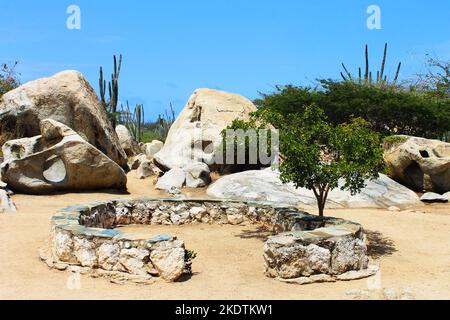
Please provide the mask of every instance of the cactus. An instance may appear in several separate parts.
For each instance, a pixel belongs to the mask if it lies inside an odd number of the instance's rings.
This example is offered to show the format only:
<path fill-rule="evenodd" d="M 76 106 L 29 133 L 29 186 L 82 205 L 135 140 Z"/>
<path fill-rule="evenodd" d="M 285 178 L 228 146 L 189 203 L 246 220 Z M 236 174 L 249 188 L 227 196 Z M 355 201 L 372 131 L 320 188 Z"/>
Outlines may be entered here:
<path fill-rule="evenodd" d="M 111 80 L 108 84 L 109 101 L 106 100 L 106 81 L 103 74 L 103 68 L 100 66 L 99 86 L 100 92 L 100 99 L 102 104 L 104 108 L 107 113 L 113 127 L 116 127 L 118 115 L 117 108 L 119 92 L 119 78 L 121 69 L 122 61 L 122 55 L 119 56 L 119 63 L 117 63 L 117 58 L 114 54 L 114 68 L 113 72 L 111 76 Z"/>
<path fill-rule="evenodd" d="M 358 83 L 361 83 L 363 81 L 367 84 L 374 84 L 378 86 L 383 86 L 389 83 L 389 79 L 385 74 L 385 70 L 387 55 L 388 44 L 386 42 L 385 44 L 383 56 L 381 63 L 381 68 L 376 73 L 376 77 L 375 82 L 373 78 L 375 74 L 370 71 L 369 64 L 369 49 L 366 43 L 365 50 L 365 65 L 364 80 L 362 77 L 362 70 L 360 67 L 358 70 Z M 351 74 L 346 67 L 344 63 L 342 65 L 344 72 L 339 72 L 344 81 L 355 81 Z M 401 67 L 401 61 L 398 65 L 392 84 L 395 84 L 398 80 L 399 75 Z"/>
<path fill-rule="evenodd" d="M 144 108 L 142 104 L 137 104 L 134 109 L 132 113 L 128 102 L 127 100 L 126 105 L 126 111 L 123 106 L 121 106 L 122 110 L 120 114 L 120 122 L 124 124 L 127 128 L 135 140 L 136 141 L 141 143 L 143 135 L 144 119 Z"/>

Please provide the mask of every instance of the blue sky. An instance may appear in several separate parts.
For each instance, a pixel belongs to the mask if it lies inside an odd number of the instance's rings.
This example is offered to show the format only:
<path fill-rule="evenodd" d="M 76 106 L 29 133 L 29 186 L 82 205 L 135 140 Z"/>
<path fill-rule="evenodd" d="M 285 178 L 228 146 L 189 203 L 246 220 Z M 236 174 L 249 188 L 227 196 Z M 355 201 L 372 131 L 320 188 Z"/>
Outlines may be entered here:
<path fill-rule="evenodd" d="M 388 42 L 390 46 L 387 69 L 392 75 L 399 60 L 404 64 L 400 78 L 406 79 L 424 70 L 426 52 L 450 60 L 450 2 L 441 0 L 416 1 L 398 0 L 322 0 L 318 1 L 286 0 L 194 0 L 164 1 L 72 0 L 10 1 L 0 0 L 0 62 L 19 60 L 22 83 L 67 69 L 81 70 L 97 91 L 99 66 L 103 65 L 108 75 L 112 68 L 112 55 L 122 53 L 124 57 L 122 74 L 120 80 L 120 100 L 144 103 L 147 119 L 154 119 L 172 102 L 177 112 L 181 110 L 192 92 L 199 87 L 215 88 L 241 94 L 251 99 L 256 98 L 259 92 L 271 92 L 274 85 L 291 83 L 304 85 L 313 84 L 317 77 L 339 78 L 340 63 L 345 62 L 354 73 L 363 63 L 364 44 L 370 44 L 372 68 L 379 64 L 384 43 Z M 366 26 L 367 6 L 377 4 L 381 8 L 382 30 L 369 30 Z M 67 7 L 73 3 L 81 8 L 81 30 L 70 30 L 66 27 Z"/>

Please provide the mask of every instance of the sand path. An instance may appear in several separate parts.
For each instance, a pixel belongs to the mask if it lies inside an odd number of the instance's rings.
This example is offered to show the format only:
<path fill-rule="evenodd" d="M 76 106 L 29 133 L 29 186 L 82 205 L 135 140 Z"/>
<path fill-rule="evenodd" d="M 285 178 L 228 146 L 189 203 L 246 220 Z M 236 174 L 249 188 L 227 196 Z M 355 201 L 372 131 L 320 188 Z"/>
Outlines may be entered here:
<path fill-rule="evenodd" d="M 262 235 L 252 226 L 211 226 L 205 225 L 178 227 L 130 227 L 146 233 L 172 232 L 187 242 L 186 246 L 196 251 L 198 256 L 194 263 L 192 279 L 176 283 L 168 283 L 158 280 L 153 284 L 146 286 L 132 284 L 116 285 L 105 279 L 98 279 L 82 276 L 80 289 L 72 290 L 67 287 L 68 273 L 51 270 L 38 259 L 38 250 L 48 238 L 50 217 L 57 209 L 73 204 L 120 197 L 166 196 L 152 188 L 152 180 L 139 180 L 134 178 L 134 173 L 129 173 L 129 195 L 120 195 L 109 193 L 77 193 L 49 196 L 14 195 L 13 199 L 20 209 L 17 214 L 0 214 L 0 299 L 347 299 L 353 297 L 347 293 L 355 289 L 368 290 L 368 280 L 299 286 L 281 283 L 264 276 L 262 261 Z M 379 259 L 381 266 L 379 290 L 374 279 L 369 280 L 371 298 L 382 298 L 382 288 L 391 288 L 399 292 L 405 289 L 410 290 L 415 298 L 432 299 L 450 299 L 450 204 L 419 207 L 410 212 L 390 212 L 386 210 L 352 209 L 327 211 L 329 215 L 345 218 L 361 223 L 368 230 L 371 241 L 370 251 L 372 256 Z M 204 190 L 186 192 L 191 196 L 202 196 Z"/>

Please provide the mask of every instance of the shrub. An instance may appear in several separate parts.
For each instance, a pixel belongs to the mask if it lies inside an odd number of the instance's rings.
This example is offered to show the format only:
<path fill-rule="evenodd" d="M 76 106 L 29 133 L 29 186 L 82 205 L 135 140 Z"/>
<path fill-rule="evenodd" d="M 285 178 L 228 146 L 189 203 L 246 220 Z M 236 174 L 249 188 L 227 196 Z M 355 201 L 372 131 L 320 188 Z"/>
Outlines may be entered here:
<path fill-rule="evenodd" d="M 273 110 L 285 116 L 291 114 L 300 114 L 304 112 L 305 107 L 313 103 L 324 110 L 328 120 L 334 125 L 349 122 L 352 118 L 361 117 L 369 123 L 370 128 L 384 135 L 401 134 L 417 136 L 428 138 L 441 138 L 446 132 L 450 131 L 450 99 L 445 99 L 429 91 L 418 92 L 393 85 L 378 86 L 347 81 L 319 80 L 319 88 L 297 87 L 292 85 L 282 86 L 277 86 L 275 92 L 270 94 L 262 94 L 262 98 L 254 100 L 260 110 Z"/>
<path fill-rule="evenodd" d="M 0 98 L 7 92 L 12 90 L 16 88 L 20 85 L 20 82 L 18 78 L 18 73 L 16 72 L 16 68 L 19 62 L 15 62 L 13 65 L 3 64 L 0 67 Z"/>

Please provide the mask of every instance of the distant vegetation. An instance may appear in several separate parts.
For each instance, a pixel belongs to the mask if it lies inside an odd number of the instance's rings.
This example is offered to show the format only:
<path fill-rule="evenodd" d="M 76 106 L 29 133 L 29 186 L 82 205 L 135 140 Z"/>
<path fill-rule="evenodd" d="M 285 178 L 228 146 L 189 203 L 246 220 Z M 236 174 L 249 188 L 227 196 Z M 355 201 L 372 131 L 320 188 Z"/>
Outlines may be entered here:
<path fill-rule="evenodd" d="M 277 86 L 275 92 L 263 95 L 260 99 L 254 101 L 260 111 L 266 109 L 276 111 L 284 115 L 303 113 L 305 107 L 313 103 L 323 109 L 329 121 L 335 125 L 347 122 L 356 117 L 360 117 L 366 120 L 372 129 L 385 136 L 395 134 L 403 134 L 429 138 L 442 138 L 450 129 L 450 99 L 442 97 L 429 90 L 420 91 L 389 85 L 382 87 L 368 84 L 345 81 L 320 80 L 317 88 L 288 85 L 284 86 Z"/>
<path fill-rule="evenodd" d="M 0 97 L 7 92 L 16 88 L 20 85 L 19 76 L 19 75 L 16 70 L 16 68 L 18 64 L 18 62 L 13 63 L 15 64 L 1 64 L 0 67 Z"/>
<path fill-rule="evenodd" d="M 386 43 L 380 69 L 374 74 L 369 68 L 369 53 L 367 45 L 365 52 L 365 65 L 364 72 L 359 68 L 357 77 L 350 73 L 346 66 L 342 64 L 344 71 L 340 73 L 343 80 L 319 79 L 316 87 L 309 87 L 289 85 L 276 86 L 274 92 L 261 95 L 255 102 L 260 111 L 265 110 L 273 110 L 283 115 L 296 114 L 302 114 L 307 106 L 314 104 L 324 110 L 327 120 L 336 126 L 342 123 L 348 123 L 353 118 L 359 117 L 368 122 L 370 128 L 385 136 L 401 134 L 446 140 L 450 139 L 450 63 L 436 59 L 429 59 L 428 64 L 428 73 L 424 75 L 419 75 L 417 79 L 399 84 L 398 79 L 401 68 L 401 63 L 399 63 L 392 81 L 386 74 L 387 45 Z"/>

